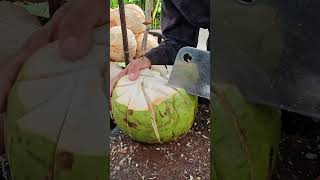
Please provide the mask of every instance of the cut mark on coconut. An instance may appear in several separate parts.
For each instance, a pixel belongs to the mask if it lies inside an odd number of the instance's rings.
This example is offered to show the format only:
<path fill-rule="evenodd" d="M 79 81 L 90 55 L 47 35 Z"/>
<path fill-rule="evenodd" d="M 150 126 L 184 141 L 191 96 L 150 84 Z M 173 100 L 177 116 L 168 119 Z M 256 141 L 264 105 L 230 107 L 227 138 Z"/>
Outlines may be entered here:
<path fill-rule="evenodd" d="M 142 81 L 141 85 L 142 91 L 144 95 L 146 101 L 150 112 L 151 114 L 151 119 L 152 127 L 159 142 L 160 144 L 161 142 L 161 141 L 158 127 L 156 121 L 156 117 L 154 108 L 151 100 L 148 96 L 145 90 L 144 85 L 144 81 Z"/>
<path fill-rule="evenodd" d="M 137 83 L 137 85 L 132 96 L 132 100 L 130 102 L 128 106 L 129 111 L 129 115 L 132 115 L 133 111 L 144 111 L 148 110 L 148 107 L 147 102 L 144 95 L 143 90 L 142 83 Z"/>
<path fill-rule="evenodd" d="M 29 77 L 24 77 L 23 80 L 25 82 L 33 81 L 36 80 L 40 80 L 49 79 L 51 78 L 64 76 L 68 74 L 75 74 L 82 71 L 86 69 L 88 67 L 79 67 L 79 68 L 71 70 L 65 70 L 67 71 L 53 73 L 43 74 L 38 75 Z"/>
<path fill-rule="evenodd" d="M 130 137 L 132 137 L 131 130 L 130 132 L 130 127 L 129 123 L 128 118 L 129 117 L 131 112 L 130 111 L 129 106 L 134 96 L 133 96 L 135 92 L 138 88 L 137 87 L 133 87 L 130 94 L 130 98 L 127 99 L 129 99 L 127 105 L 126 105 L 127 107 L 126 116 L 124 120 L 126 123 L 128 131 Z M 134 85 L 137 86 L 137 84 Z"/>
<path fill-rule="evenodd" d="M 140 76 L 137 80 L 134 81 L 130 80 L 128 76 L 125 76 L 123 77 L 118 81 L 116 86 L 119 87 L 128 86 L 133 85 L 140 81 L 141 81 L 141 80 Z"/>
<path fill-rule="evenodd" d="M 160 104 L 167 99 L 168 99 L 168 98 L 167 94 L 163 93 L 160 91 L 159 90 L 157 91 L 153 89 L 149 88 L 145 88 L 145 92 L 146 94 L 149 98 L 150 102 L 152 102 L 152 104 L 157 106 L 158 105 Z"/>
<path fill-rule="evenodd" d="M 59 162 L 57 162 L 56 155 L 58 152 L 58 141 L 59 142 L 62 132 L 64 125 L 65 124 L 68 117 L 69 112 L 70 108 L 71 110 L 72 100 L 74 96 L 74 94 L 70 94 L 70 98 L 71 96 L 69 103 L 65 112 L 64 117 L 62 124 L 59 129 L 59 131 L 56 142 L 57 142 L 55 145 L 55 148 L 53 156 L 54 163 L 53 161 L 52 175 L 52 179 L 55 179 L 55 174 L 57 166 Z M 77 84 L 76 82 L 72 88 L 72 91 L 70 92 L 74 92 L 75 88 L 76 90 Z"/>
<path fill-rule="evenodd" d="M 144 80 L 146 84 L 147 87 L 151 86 L 155 86 L 153 85 L 156 84 L 163 85 L 167 83 L 167 80 L 163 78 L 160 76 L 156 76 L 154 77 L 145 77 L 145 80 Z"/>
<path fill-rule="evenodd" d="M 52 141 L 56 141 L 56 137 L 58 133 L 64 114 L 69 102 L 68 99 L 72 94 L 71 87 L 72 89 L 72 84 L 69 84 L 63 88 L 60 93 L 56 94 L 51 100 L 47 100 L 38 105 L 34 107 L 24 114 L 25 115 L 17 120 L 18 126 L 24 129 L 32 132 L 36 134 L 42 134 L 46 138 Z"/>
<path fill-rule="evenodd" d="M 57 92 L 57 84 L 61 85 L 61 87 L 66 87 L 69 79 L 71 78 L 69 77 L 62 77 L 58 78 L 55 78 L 43 80 L 44 79 L 24 82 L 25 81 L 17 82 L 15 86 L 19 97 L 20 97 L 21 101 L 25 107 L 26 110 L 28 111 L 38 107 L 49 101 L 49 99 L 55 98 L 59 92 L 58 90 Z"/>
<path fill-rule="evenodd" d="M 116 94 L 118 98 L 123 96 L 127 94 L 128 92 L 129 91 L 134 88 L 135 84 L 131 84 L 133 85 L 125 86 L 121 86 L 116 88 Z"/>
<path fill-rule="evenodd" d="M 130 101 L 131 96 L 132 98 L 132 93 L 131 88 L 127 89 L 123 94 L 120 95 L 122 96 L 117 97 L 116 101 L 120 104 L 125 105 L 123 106 L 128 106 L 128 105 Z M 118 91 L 118 89 L 116 90 Z M 118 92 L 117 93 L 118 96 Z"/>
<path fill-rule="evenodd" d="M 172 88 L 165 85 L 161 84 L 161 81 L 159 84 L 159 81 L 153 79 L 153 82 L 152 79 L 148 79 L 150 80 L 144 81 L 145 83 L 145 87 L 156 91 L 161 93 L 167 96 L 171 96 L 175 94 L 177 91 Z"/>
<path fill-rule="evenodd" d="M 140 72 L 140 76 L 150 77 L 161 76 L 160 72 L 156 71 L 153 71 L 149 69 L 145 69 L 141 71 Z"/>

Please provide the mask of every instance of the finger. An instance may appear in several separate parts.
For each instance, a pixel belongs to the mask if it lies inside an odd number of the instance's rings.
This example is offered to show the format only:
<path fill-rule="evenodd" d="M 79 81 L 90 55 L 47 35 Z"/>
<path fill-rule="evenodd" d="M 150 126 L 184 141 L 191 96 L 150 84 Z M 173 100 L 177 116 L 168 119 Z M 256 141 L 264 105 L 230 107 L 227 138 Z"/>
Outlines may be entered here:
<path fill-rule="evenodd" d="M 92 25 L 90 28 L 90 23 L 88 22 L 83 21 L 83 22 L 77 20 L 82 18 L 78 17 L 75 13 L 66 17 L 66 19 L 59 25 L 58 32 L 59 45 L 61 54 L 66 58 L 73 61 L 78 59 L 84 56 L 88 53 L 91 48 L 93 44 L 93 36 Z"/>
<path fill-rule="evenodd" d="M 123 70 L 116 76 L 110 81 L 110 92 L 109 90 L 110 94 L 110 97 L 112 97 L 112 93 L 114 88 L 116 84 L 121 78 L 127 74 L 128 69 L 127 68 Z"/>
<path fill-rule="evenodd" d="M 113 78 L 110 82 L 110 92 L 109 90 L 110 94 L 110 97 L 112 97 L 112 93 L 115 86 L 118 81 L 124 76 L 128 73 L 128 70 L 132 64 L 131 62 L 129 65 L 128 63 L 128 66 Z"/>
<path fill-rule="evenodd" d="M 93 30 L 97 23 L 101 23 L 101 18 L 98 17 L 107 14 L 102 12 L 103 8 L 97 7 L 97 3 L 93 3 L 87 4 L 87 1 L 83 2 L 72 3 L 72 8 L 64 18 L 58 28 L 58 35 L 60 51 L 64 57 L 70 60 L 76 60 L 86 55 L 91 48 L 93 44 Z"/>
<path fill-rule="evenodd" d="M 142 64 L 139 60 L 135 60 L 137 61 L 134 61 L 132 65 L 130 65 L 132 66 L 128 68 L 128 72 L 129 80 L 133 81 L 137 79 L 139 76 L 139 72 L 142 66 Z"/>
<path fill-rule="evenodd" d="M 109 94 L 111 98 L 112 96 L 113 90 L 117 81 L 114 79 L 110 81 L 110 89 L 109 93 L 111 94 Z"/>

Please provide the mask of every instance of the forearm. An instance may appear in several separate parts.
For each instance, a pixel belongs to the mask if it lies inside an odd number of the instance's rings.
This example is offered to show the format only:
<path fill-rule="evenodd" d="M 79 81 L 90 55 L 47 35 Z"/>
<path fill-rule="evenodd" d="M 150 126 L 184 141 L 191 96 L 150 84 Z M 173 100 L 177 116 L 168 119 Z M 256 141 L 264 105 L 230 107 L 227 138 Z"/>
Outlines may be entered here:
<path fill-rule="evenodd" d="M 171 40 L 166 40 L 160 44 L 159 47 L 153 49 L 144 55 L 151 61 L 151 64 L 156 65 L 173 65 L 176 57 L 176 55 L 181 48 L 189 45 L 185 44 L 186 43 L 178 43 L 177 41 Z"/>

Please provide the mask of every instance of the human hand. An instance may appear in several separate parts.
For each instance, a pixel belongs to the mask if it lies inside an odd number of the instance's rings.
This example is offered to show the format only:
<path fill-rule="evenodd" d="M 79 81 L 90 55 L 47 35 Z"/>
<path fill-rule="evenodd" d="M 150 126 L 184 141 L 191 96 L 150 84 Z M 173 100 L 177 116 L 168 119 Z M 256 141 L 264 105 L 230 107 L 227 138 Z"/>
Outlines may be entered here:
<path fill-rule="evenodd" d="M 152 67 L 151 66 L 151 61 L 146 57 L 142 57 L 132 61 L 127 67 L 114 78 L 110 81 L 110 98 L 112 95 L 112 93 L 115 86 L 118 80 L 122 77 L 128 74 L 129 76 L 129 80 L 133 81 L 137 79 L 139 76 L 139 72 L 144 69 Z"/>
<path fill-rule="evenodd" d="M 51 34 L 51 41 L 58 40 L 59 48 L 62 55 L 66 58 L 70 60 L 76 60 L 86 55 L 92 46 L 93 44 L 93 31 L 95 27 L 100 26 L 107 23 L 107 6 L 105 0 L 78 0 L 69 2 L 64 5 L 59 9 L 57 11 L 47 25 L 48 34 Z"/>

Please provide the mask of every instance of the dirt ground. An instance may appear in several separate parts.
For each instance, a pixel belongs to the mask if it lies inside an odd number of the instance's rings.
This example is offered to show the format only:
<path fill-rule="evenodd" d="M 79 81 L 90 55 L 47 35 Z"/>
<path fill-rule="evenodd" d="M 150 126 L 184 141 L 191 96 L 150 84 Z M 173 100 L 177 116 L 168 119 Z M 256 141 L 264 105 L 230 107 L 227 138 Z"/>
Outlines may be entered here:
<path fill-rule="evenodd" d="M 279 159 L 277 169 L 274 176 L 274 180 L 315 180 L 317 177 L 320 179 L 320 121 L 312 120 L 302 116 L 294 115 L 289 115 L 285 113 L 283 117 L 283 122 L 282 139 L 280 144 L 280 148 Z"/>

